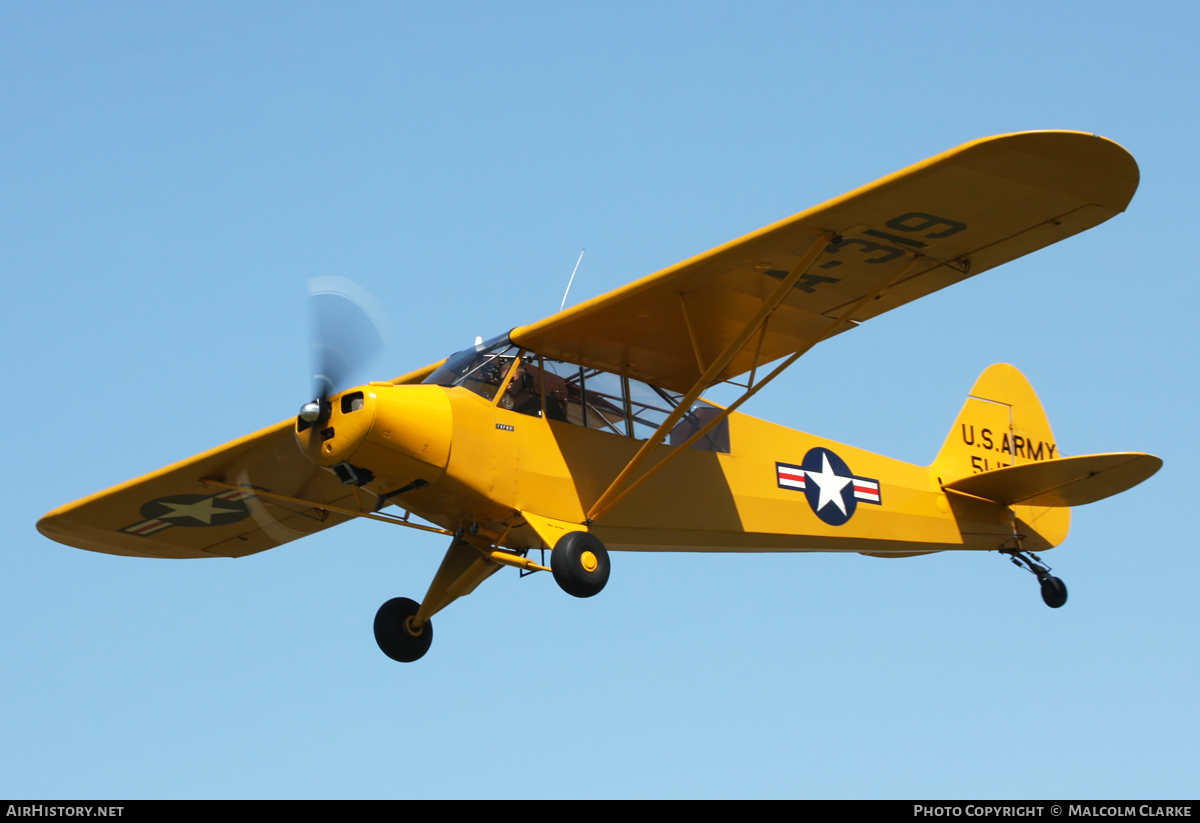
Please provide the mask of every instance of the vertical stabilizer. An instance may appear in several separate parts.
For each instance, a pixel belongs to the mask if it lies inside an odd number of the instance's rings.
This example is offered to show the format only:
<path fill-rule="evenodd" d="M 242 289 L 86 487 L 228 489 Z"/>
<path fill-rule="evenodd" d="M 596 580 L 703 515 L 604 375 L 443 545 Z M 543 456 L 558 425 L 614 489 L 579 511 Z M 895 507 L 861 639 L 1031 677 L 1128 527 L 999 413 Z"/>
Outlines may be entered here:
<path fill-rule="evenodd" d="M 937 482 L 943 485 L 964 477 L 1010 466 L 1049 460 L 1062 456 L 1040 401 L 1030 383 L 1019 370 L 1009 364 L 996 364 L 987 368 L 977 380 L 931 468 Z M 1016 532 L 1027 536 L 1025 549 L 1042 550 L 1058 544 L 1065 538 L 1069 529 L 1069 508 L 1018 506 L 1011 507 L 1017 518 Z"/>

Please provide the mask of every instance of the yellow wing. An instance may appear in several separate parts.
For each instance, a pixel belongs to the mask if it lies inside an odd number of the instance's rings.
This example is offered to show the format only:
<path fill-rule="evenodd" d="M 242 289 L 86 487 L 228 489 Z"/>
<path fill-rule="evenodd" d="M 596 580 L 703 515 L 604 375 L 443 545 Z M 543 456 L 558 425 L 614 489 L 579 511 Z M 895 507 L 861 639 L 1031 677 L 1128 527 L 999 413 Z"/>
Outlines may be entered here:
<path fill-rule="evenodd" d="M 752 318 L 784 276 L 798 264 L 808 248 L 828 231 L 844 238 L 825 247 L 769 321 L 759 364 L 789 355 L 818 339 L 842 311 L 899 272 L 914 252 L 924 256 L 904 277 L 854 312 L 838 331 L 1094 226 L 1124 210 L 1137 188 L 1140 173 L 1132 156 L 1116 143 L 1088 133 L 1044 131 L 996 136 L 973 141 L 548 318 L 511 331 L 513 342 L 545 355 L 627 375 L 685 393 Z M 757 334 L 718 376 L 720 381 L 751 370 L 758 344 Z"/>
<path fill-rule="evenodd" d="M 72 547 L 121 555 L 170 558 L 241 557 L 271 548 L 349 520 L 349 516 L 319 508 L 322 504 L 357 510 L 353 490 L 340 482 L 334 474 L 313 464 L 298 448 L 293 431 L 294 419 L 288 419 L 242 438 L 54 510 L 41 518 L 36 526 L 43 535 Z M 312 502 L 312 506 L 274 500 L 205 483 L 209 479 Z M 440 364 L 433 364 L 394 379 L 395 384 L 419 382 Z M 375 503 L 375 498 L 368 495 L 365 504 Z"/>
<path fill-rule="evenodd" d="M 122 555 L 176 558 L 219 556 L 236 557 L 262 551 L 343 522 L 348 517 L 306 506 L 270 502 L 239 491 L 203 485 L 202 479 L 212 479 L 318 502 L 354 507 L 353 492 L 333 475 L 310 462 L 297 447 L 290 419 L 219 447 L 54 510 L 37 522 L 39 531 L 56 541 L 79 548 Z"/>

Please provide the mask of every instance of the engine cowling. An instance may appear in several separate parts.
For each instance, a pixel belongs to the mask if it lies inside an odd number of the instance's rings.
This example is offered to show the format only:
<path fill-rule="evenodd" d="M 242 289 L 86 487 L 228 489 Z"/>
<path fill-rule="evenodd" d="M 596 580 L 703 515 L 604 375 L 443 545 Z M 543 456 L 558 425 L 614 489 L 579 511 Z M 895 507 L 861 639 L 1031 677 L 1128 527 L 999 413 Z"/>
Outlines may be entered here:
<path fill-rule="evenodd" d="M 371 384 L 350 389 L 330 398 L 328 413 L 314 424 L 297 417 L 295 432 L 298 444 L 305 455 L 319 466 L 335 468 L 344 464 L 367 471 L 384 486 L 398 487 L 419 479 L 431 484 L 441 477 L 448 463 L 453 429 L 451 407 L 444 388 L 432 385 L 412 385 Z"/>

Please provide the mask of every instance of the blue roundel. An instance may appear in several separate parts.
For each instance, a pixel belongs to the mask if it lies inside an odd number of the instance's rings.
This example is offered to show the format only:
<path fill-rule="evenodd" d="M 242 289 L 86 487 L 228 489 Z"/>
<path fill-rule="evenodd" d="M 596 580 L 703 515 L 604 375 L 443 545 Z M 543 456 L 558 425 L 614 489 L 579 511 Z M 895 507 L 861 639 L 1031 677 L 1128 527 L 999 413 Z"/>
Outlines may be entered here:
<path fill-rule="evenodd" d="M 855 478 L 848 466 L 837 454 L 823 447 L 815 447 L 807 452 L 802 462 L 805 478 L 804 492 L 810 507 L 819 519 L 832 526 L 844 525 L 854 514 L 857 504 L 855 492 Z"/>

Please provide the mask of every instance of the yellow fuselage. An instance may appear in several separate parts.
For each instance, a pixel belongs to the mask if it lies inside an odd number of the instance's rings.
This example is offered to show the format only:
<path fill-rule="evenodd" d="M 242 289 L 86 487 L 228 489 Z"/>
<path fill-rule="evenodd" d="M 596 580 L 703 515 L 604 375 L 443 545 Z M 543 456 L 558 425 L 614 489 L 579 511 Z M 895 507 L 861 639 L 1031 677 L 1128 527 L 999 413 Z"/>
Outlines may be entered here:
<path fill-rule="evenodd" d="M 613 550 L 744 551 L 851 551 L 883 556 L 899 556 L 951 549 L 996 549 L 1012 543 L 1015 510 L 992 502 L 945 495 L 940 487 L 958 476 L 938 476 L 946 471 L 895 460 L 738 413 L 729 416 L 730 454 L 688 449 L 589 527 L 584 514 L 643 444 L 630 437 L 510 411 L 458 386 L 371 384 L 342 393 L 363 392 L 362 408 L 344 413 L 336 396 L 329 419 L 296 434 L 305 455 L 326 468 L 345 462 L 374 476 L 364 487 L 378 496 L 409 487 L 388 501 L 448 529 L 477 527 L 511 549 L 552 548 L 552 536 L 534 526 L 547 519 L 565 530 L 587 528 Z M 851 517 L 836 526 L 819 517 L 807 492 L 781 484 L 778 464 L 799 465 L 815 447 L 834 451 L 855 475 L 877 481 L 879 502 L 849 503 Z M 1021 523 L 1026 547 L 1041 551 L 1059 543 L 1066 533 L 1066 509 L 1042 518 L 1035 530 Z"/>

